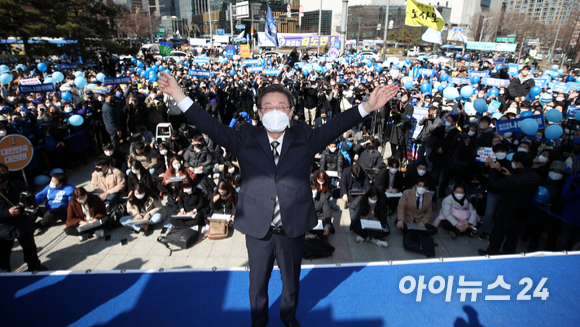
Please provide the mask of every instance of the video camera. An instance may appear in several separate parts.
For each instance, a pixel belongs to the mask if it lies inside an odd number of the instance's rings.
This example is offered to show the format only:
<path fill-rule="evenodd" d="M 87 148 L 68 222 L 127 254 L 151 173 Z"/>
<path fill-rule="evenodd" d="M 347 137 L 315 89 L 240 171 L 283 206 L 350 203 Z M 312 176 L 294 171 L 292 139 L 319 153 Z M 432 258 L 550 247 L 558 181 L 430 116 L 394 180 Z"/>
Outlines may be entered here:
<path fill-rule="evenodd" d="M 29 207 L 27 203 L 28 199 L 33 197 L 32 193 L 28 191 L 25 191 L 20 193 L 18 205 L 19 206 L 24 210 L 24 212 L 30 215 L 34 215 L 37 213 L 38 209 L 37 207 Z"/>

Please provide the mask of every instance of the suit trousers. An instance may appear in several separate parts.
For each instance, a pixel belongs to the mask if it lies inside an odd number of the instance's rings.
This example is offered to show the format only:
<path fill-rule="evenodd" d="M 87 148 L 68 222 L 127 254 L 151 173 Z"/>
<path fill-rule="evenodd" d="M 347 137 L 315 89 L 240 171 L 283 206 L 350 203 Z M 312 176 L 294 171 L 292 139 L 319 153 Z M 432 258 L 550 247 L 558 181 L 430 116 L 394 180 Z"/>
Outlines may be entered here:
<path fill-rule="evenodd" d="M 310 109 L 308 108 L 304 108 L 305 122 L 311 126 L 314 126 L 314 123 L 316 118 L 316 114 L 317 108 L 315 107 Z"/>
<path fill-rule="evenodd" d="M 299 297 L 299 286 L 302 258 L 305 240 L 305 234 L 293 239 L 283 234 L 275 234 L 271 230 L 262 240 L 246 235 L 246 245 L 248 252 L 250 272 L 250 286 L 249 291 L 251 310 L 252 327 L 266 326 L 269 320 L 268 315 L 268 285 L 275 259 L 279 267 L 283 284 L 280 305 L 280 316 L 283 323 L 288 324 L 296 321 L 295 315 Z"/>
<path fill-rule="evenodd" d="M 489 240 L 488 254 L 492 255 L 503 254 L 515 254 L 519 237 L 523 229 L 523 224 L 518 224 L 513 226 L 509 226 L 504 223 L 504 217 L 500 214 L 498 214 L 495 221 L 490 235 Z M 500 248 L 502 248 L 502 252 L 500 252 Z"/>
<path fill-rule="evenodd" d="M 34 231 L 18 237 L 18 242 L 22 248 L 24 255 L 24 260 L 28 266 L 28 270 L 31 271 L 36 270 L 41 264 L 37 254 L 37 248 L 35 242 L 34 235 Z M 11 269 L 10 262 L 11 252 L 14 245 L 14 239 L 10 240 L 6 240 L 0 239 L 0 269 L 10 273 Z"/>

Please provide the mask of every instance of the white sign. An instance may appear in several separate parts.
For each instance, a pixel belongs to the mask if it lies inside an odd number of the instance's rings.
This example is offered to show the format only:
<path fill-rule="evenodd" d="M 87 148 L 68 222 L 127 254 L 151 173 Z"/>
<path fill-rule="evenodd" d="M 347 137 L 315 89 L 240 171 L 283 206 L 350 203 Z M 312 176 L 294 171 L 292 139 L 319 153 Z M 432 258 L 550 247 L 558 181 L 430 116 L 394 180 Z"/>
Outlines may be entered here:
<path fill-rule="evenodd" d="M 20 84 L 23 85 L 36 85 L 41 84 L 41 83 L 38 78 L 28 78 L 30 79 L 25 79 L 20 81 Z"/>

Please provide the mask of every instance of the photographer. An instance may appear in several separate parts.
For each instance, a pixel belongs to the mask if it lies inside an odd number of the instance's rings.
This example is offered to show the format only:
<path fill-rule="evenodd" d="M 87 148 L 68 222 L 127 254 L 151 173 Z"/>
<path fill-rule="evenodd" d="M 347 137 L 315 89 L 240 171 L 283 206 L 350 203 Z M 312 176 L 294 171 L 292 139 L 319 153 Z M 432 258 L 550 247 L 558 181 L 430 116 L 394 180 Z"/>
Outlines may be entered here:
<path fill-rule="evenodd" d="M 436 137 L 432 137 L 432 133 L 439 125 L 442 121 L 437 106 L 431 106 L 428 113 L 425 115 L 426 116 L 417 123 L 423 127 L 421 133 L 415 143 L 420 143 L 417 161 L 419 162 L 423 160 L 423 158 L 427 159 L 429 171 L 433 171 L 433 165 L 428 158 L 432 150 L 436 140 Z"/>
<path fill-rule="evenodd" d="M 37 250 L 34 238 L 34 219 L 26 211 L 24 206 L 35 206 L 35 199 L 31 196 L 25 197 L 26 193 L 28 190 L 25 184 L 19 181 L 10 181 L 10 173 L 8 168 L 5 164 L 0 164 L 0 269 L 7 272 L 11 272 L 10 261 L 11 252 L 16 238 L 23 250 L 24 255 L 24 259 L 28 266 L 28 271 L 44 271 L 48 269 L 42 265 L 37 255 Z M 24 199 L 26 203 L 19 201 Z"/>

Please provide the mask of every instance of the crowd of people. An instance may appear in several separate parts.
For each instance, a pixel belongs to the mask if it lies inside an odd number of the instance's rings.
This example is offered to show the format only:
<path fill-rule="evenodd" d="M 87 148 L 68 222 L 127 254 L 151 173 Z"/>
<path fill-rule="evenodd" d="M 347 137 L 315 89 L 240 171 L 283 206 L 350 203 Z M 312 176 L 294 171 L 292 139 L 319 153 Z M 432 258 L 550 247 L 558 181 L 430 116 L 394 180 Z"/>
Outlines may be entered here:
<path fill-rule="evenodd" d="M 352 106 L 363 102 L 375 88 L 396 83 L 400 92 L 380 110 L 372 114 L 362 123 L 333 141 L 316 157 L 311 172 L 312 195 L 321 227 L 311 233 L 323 238 L 334 232 L 332 217 L 340 198 L 350 213 L 352 230 L 358 242 L 371 242 L 381 247 L 388 247 L 389 217 L 395 218 L 393 226 L 405 233 L 436 234 L 439 223 L 453 238 L 476 235 L 490 245 L 479 254 L 513 254 L 520 238 L 530 241 L 528 251 L 572 249 L 580 226 L 575 209 L 580 209 L 580 125 L 573 115 L 580 104 L 577 88 L 564 92 L 556 91 L 553 83 L 575 82 L 580 75 L 578 69 L 563 74 L 524 65 L 514 74 L 490 59 L 473 62 L 457 59 L 448 64 L 390 58 L 382 64 L 350 52 L 336 59 L 293 50 L 289 55 L 248 62 L 238 57 L 209 59 L 204 54 L 183 60 L 175 57 L 108 61 L 106 67 L 88 62 L 73 70 L 65 70 L 62 62 L 0 66 L 0 73 L 12 76 L 0 89 L 0 139 L 16 133 L 29 139 L 35 148 L 34 157 L 25 169 L 28 182 L 49 174 L 49 185 L 39 185 L 35 196 L 23 197 L 27 190 L 19 175 L 0 163 L 0 218 L 1 270 L 10 271 L 10 251 L 16 238 L 21 243 L 29 270 L 44 269 L 36 254 L 34 235 L 64 220 L 66 234 L 77 236 L 84 242 L 89 234 L 104 238 L 106 230 L 121 225 L 147 235 L 172 212 L 198 219 L 168 218 L 172 225 L 208 231 L 208 217 L 215 213 L 226 214 L 235 219 L 237 195 L 245 180 L 234 155 L 188 123 L 174 100 L 158 89 L 157 74 L 162 71 L 171 74 L 189 97 L 225 125 L 238 130 L 245 124 L 261 126 L 256 98 L 265 87 L 281 83 L 294 97 L 295 113 L 289 125 L 304 124 L 317 129 Z M 561 121 L 545 121 L 545 126 L 527 135 L 521 128 L 502 134 L 495 129 L 499 122 L 543 114 L 555 109 L 561 113 Z M 66 170 L 89 164 L 88 157 L 95 157 L 90 190 L 69 184 Z M 19 87 L 24 80 L 38 79 L 40 83 L 54 83 L 54 92 L 21 93 Z M 497 103 L 496 110 L 471 110 L 478 99 L 489 105 Z M 130 77 L 130 83 L 105 84 L 104 77 Z M 554 138 L 544 133 L 550 125 L 560 126 L 563 133 Z M 536 95 L 535 78 L 550 78 Z M 485 76 L 498 81 L 499 88 L 472 76 Z M 546 188 L 550 197 L 539 202 L 537 190 Z M 381 229 L 365 228 L 369 220 L 379 221 Z M 71 124 L 73 115 L 82 117 L 82 124 Z M 541 233 L 547 233 L 546 244 L 540 248 Z M 463 94 L 464 85 L 471 85 L 472 94 Z M 441 204 L 440 212 L 432 213 L 438 200 Z M 481 161 L 481 149 L 491 149 Z M 383 161 L 386 149 L 392 155 Z M 116 210 L 122 210 L 120 218 L 114 215 Z M 91 229 L 78 228 L 92 223 Z M 417 118 L 418 110 L 426 112 Z M 167 197 L 167 208 L 161 203 Z M 209 73 L 200 78 L 200 71 Z"/>

